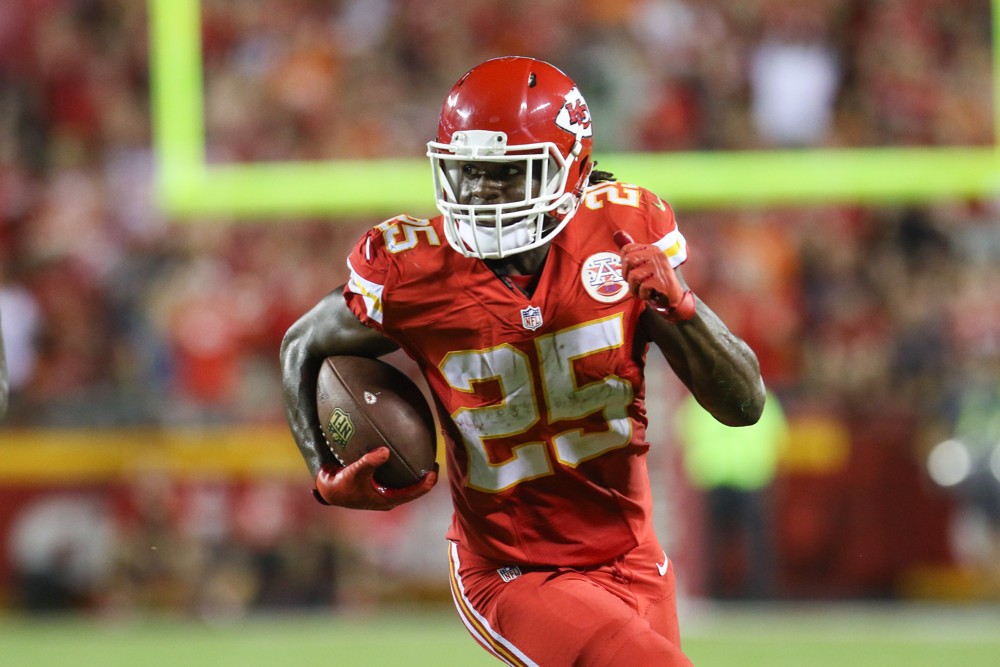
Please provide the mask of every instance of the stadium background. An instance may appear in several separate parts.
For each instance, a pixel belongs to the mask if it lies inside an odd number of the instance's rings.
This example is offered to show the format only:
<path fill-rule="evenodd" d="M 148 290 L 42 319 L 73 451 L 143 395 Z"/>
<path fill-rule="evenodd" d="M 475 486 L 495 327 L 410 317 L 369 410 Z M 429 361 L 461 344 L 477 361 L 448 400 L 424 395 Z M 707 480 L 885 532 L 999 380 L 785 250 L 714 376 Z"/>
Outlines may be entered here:
<path fill-rule="evenodd" d="M 774 488 L 781 569 L 771 599 L 786 602 L 876 601 L 995 604 L 1000 597 L 998 535 L 981 513 L 928 476 L 928 454 L 950 438 L 1000 367 L 1000 231 L 995 196 L 995 73 L 989 0 L 687 2 L 679 0 L 485 2 L 208 0 L 26 0 L 5 5 L 0 22 L 0 302 L 13 390 L 11 411 L 0 430 L 0 607 L 7 623 L 27 612 L 55 611 L 117 619 L 165 613 L 199 620 L 239 619 L 260 611 L 316 610 L 351 616 L 402 604 L 447 605 L 441 538 L 449 509 L 444 484 L 420 502 L 382 517 L 318 508 L 282 418 L 276 352 L 284 328 L 347 275 L 342 259 L 354 238 L 390 212 L 431 213 L 423 154 L 443 93 L 471 64 L 505 52 L 535 55 L 563 67 L 585 90 L 597 126 L 595 151 L 602 166 L 673 201 L 692 251 L 687 280 L 758 353 L 767 385 L 781 396 L 793 434 Z M 702 540 L 694 515 L 700 499 L 682 474 L 670 414 L 683 393 L 662 366 L 651 378 L 659 529 L 670 546 L 692 611 L 703 597 Z M 190 9 L 197 21 L 197 80 L 156 79 L 150 73 L 191 72 L 183 43 L 156 42 L 151 17 L 177 19 Z M 775 125 L 762 122 L 789 80 L 817 87 Z M 790 168 L 768 172 L 767 155 L 791 156 Z M 755 69 L 768 47 L 791 57 Z M 341 185 L 363 175 L 363 190 Z"/>

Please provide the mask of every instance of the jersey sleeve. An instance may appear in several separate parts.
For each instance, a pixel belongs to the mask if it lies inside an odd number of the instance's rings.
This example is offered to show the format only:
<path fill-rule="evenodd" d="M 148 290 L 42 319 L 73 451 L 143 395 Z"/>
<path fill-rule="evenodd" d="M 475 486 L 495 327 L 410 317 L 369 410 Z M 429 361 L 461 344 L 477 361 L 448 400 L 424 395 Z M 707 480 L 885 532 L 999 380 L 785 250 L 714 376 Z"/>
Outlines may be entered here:
<path fill-rule="evenodd" d="M 383 296 L 390 271 L 390 261 L 384 245 L 384 237 L 378 226 L 369 230 L 355 245 L 348 257 L 347 262 L 350 276 L 344 288 L 344 295 L 347 305 L 362 323 L 381 332 L 383 328 Z"/>
<path fill-rule="evenodd" d="M 648 242 L 660 248 L 669 259 L 672 267 L 676 268 L 685 262 L 688 257 L 687 242 L 678 227 L 672 207 L 655 194 L 647 190 L 642 190 L 640 199 L 648 226 Z"/>

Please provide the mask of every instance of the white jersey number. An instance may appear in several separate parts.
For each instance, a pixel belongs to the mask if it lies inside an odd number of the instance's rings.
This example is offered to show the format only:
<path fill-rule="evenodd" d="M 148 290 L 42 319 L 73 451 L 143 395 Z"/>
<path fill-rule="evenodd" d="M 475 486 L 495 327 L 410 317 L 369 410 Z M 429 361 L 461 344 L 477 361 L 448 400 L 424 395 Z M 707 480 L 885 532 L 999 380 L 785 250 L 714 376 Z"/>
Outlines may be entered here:
<path fill-rule="evenodd" d="M 621 314 L 539 337 L 535 342 L 539 365 L 533 369 L 530 356 L 506 344 L 485 350 L 470 350 L 448 353 L 439 367 L 450 386 L 461 392 L 474 393 L 476 383 L 497 382 L 501 399 L 490 404 L 457 410 L 451 415 L 462 435 L 469 454 L 469 486 L 483 491 L 497 492 L 527 480 L 553 473 L 553 457 L 562 465 L 571 467 L 628 444 L 633 433 L 626 409 L 633 399 L 632 384 L 625 379 L 612 375 L 578 386 L 575 363 L 583 357 L 622 346 L 624 337 Z M 556 432 L 544 442 L 525 442 L 512 447 L 508 459 L 496 461 L 488 451 L 490 439 L 516 437 L 534 427 L 543 417 L 534 387 L 534 372 L 540 373 L 545 417 L 548 423 L 565 422 L 568 428 Z M 572 421 L 587 417 L 599 411 L 607 424 L 607 430 L 585 433 L 582 427 L 572 428 Z"/>

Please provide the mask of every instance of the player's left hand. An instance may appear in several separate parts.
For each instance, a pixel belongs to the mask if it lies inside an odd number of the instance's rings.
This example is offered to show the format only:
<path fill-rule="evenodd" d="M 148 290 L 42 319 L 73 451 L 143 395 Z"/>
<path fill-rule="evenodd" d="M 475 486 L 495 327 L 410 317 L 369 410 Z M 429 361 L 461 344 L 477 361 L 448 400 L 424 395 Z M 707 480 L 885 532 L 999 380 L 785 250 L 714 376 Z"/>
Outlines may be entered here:
<path fill-rule="evenodd" d="M 693 292 L 682 285 L 666 255 L 656 245 L 635 243 L 631 236 L 623 230 L 619 230 L 614 233 L 614 241 L 618 245 L 622 261 L 622 272 L 632 294 L 646 301 L 669 322 L 676 323 L 688 320 L 694 317 L 696 310 L 696 302 Z"/>

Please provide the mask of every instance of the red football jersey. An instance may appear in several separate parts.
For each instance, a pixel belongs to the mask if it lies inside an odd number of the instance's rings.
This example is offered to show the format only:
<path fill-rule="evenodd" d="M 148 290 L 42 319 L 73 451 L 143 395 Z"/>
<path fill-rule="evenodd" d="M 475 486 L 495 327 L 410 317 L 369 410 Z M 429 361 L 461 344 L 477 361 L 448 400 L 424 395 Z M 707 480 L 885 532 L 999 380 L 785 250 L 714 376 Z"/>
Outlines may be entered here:
<path fill-rule="evenodd" d="M 621 276 L 620 258 L 612 236 L 617 229 L 627 230 L 636 242 L 657 244 L 676 267 L 686 259 L 686 245 L 669 206 L 647 190 L 625 183 L 602 183 L 588 188 L 577 214 L 552 243 L 533 296 L 528 297 L 496 277 L 480 259 L 463 257 L 445 242 L 441 217 L 423 221 L 404 216 L 383 222 L 363 236 L 349 257 L 351 276 L 344 292 L 348 305 L 361 321 L 396 341 L 418 363 L 435 398 L 445 440 L 448 477 L 455 510 L 449 536 L 485 558 L 520 565 L 588 566 L 614 558 L 649 537 L 651 504 L 646 458 L 643 368 L 648 341 L 636 325 L 645 303 L 630 296 Z"/>

